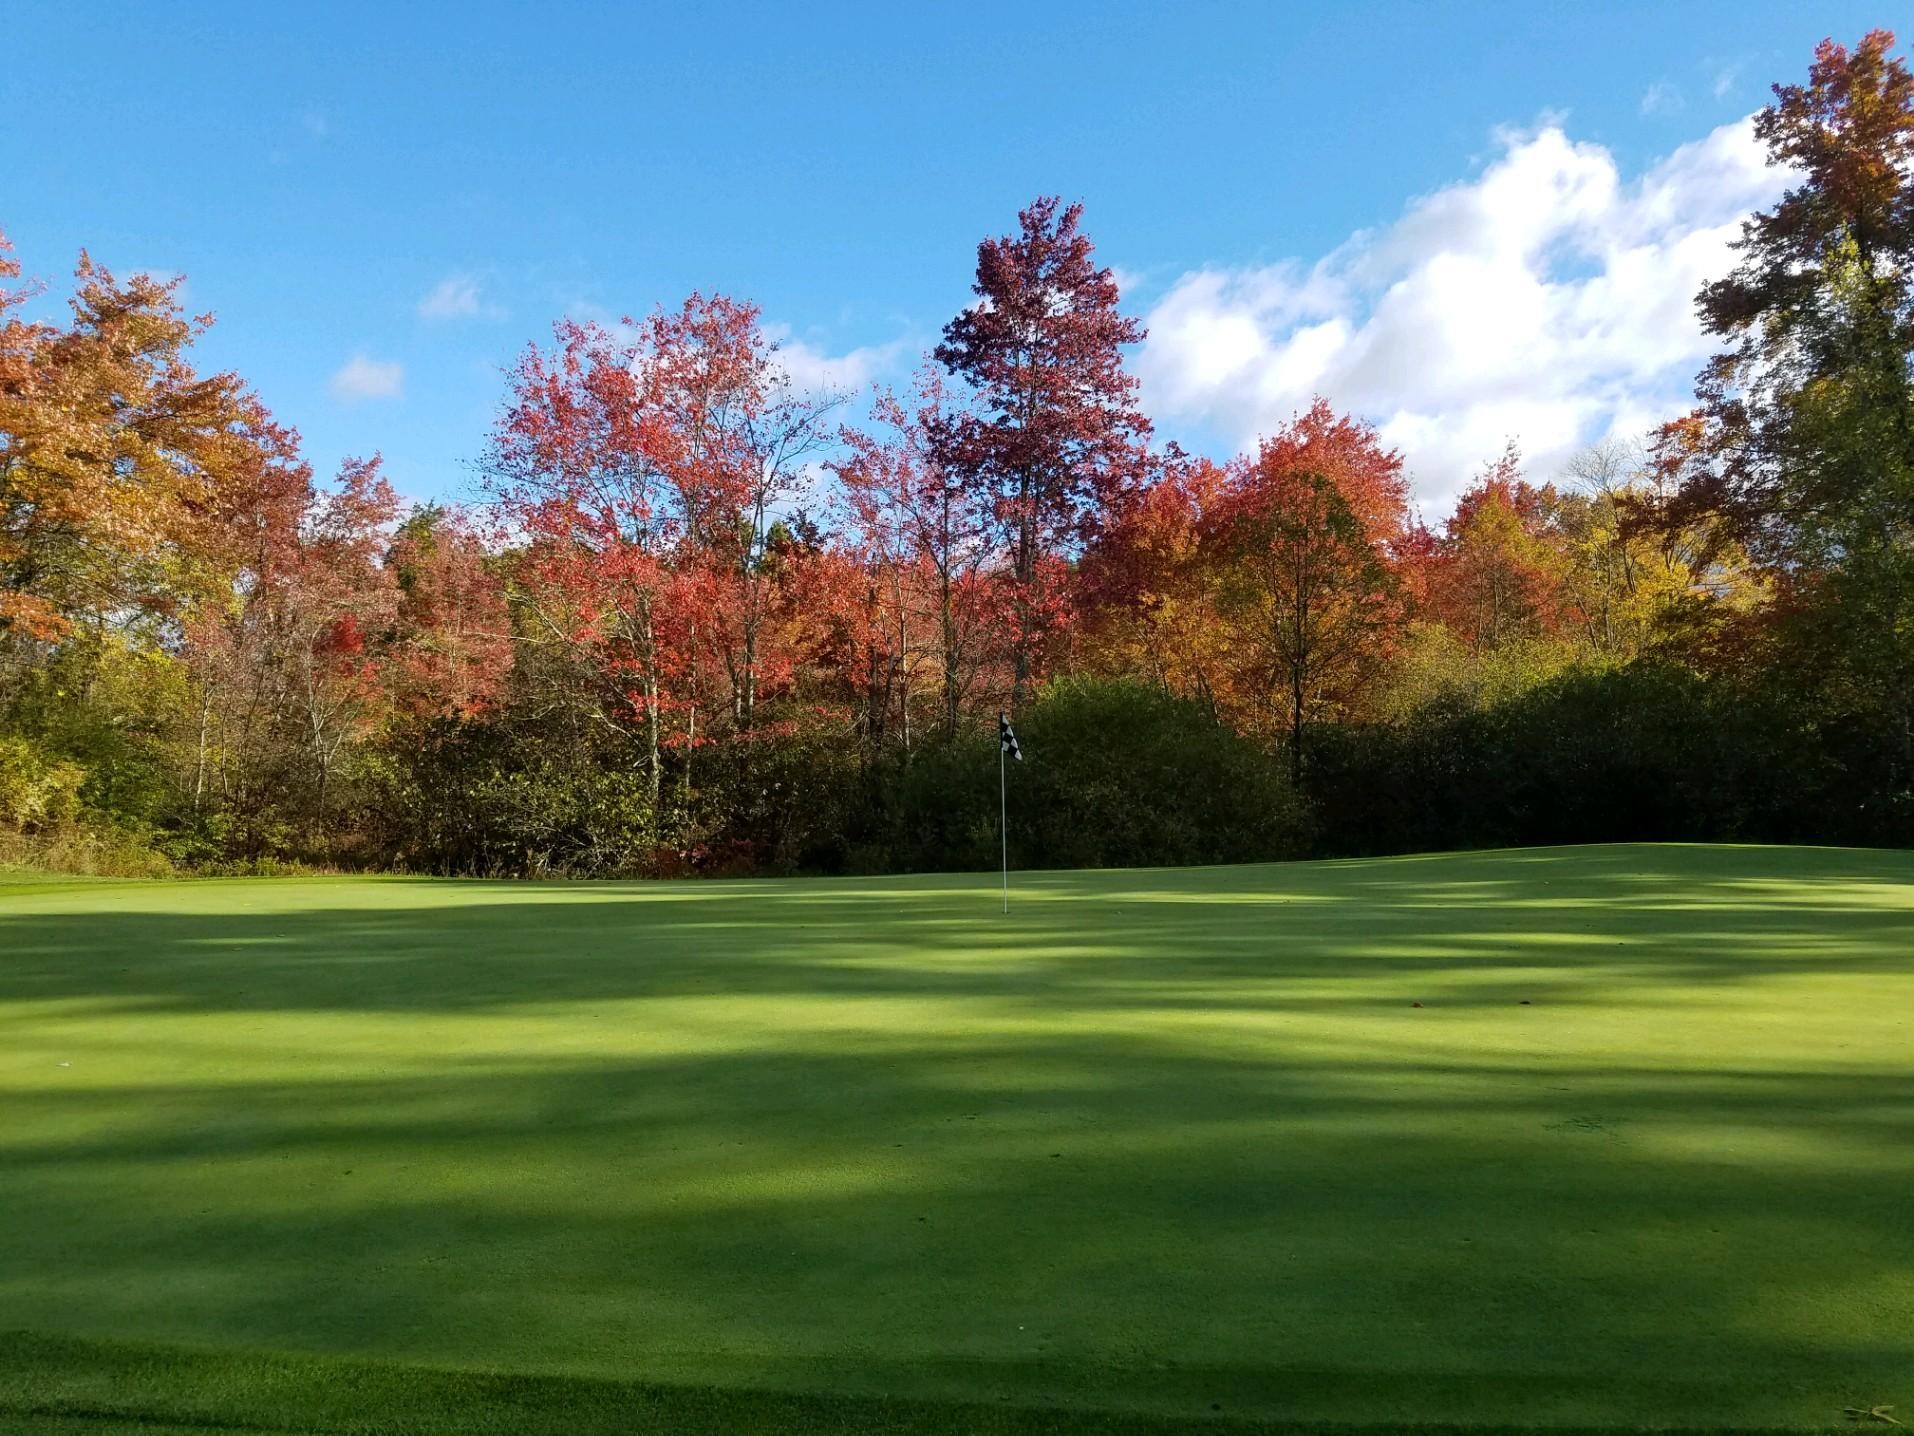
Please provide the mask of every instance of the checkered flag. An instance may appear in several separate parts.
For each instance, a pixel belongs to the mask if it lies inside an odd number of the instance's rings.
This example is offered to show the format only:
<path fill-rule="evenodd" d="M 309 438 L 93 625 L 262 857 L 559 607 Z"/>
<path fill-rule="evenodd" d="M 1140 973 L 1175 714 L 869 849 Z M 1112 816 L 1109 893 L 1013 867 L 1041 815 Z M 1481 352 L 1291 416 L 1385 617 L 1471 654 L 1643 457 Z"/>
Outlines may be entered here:
<path fill-rule="evenodd" d="M 1000 711 L 999 717 L 1000 727 L 1000 752 L 1007 755 L 1014 761 L 1023 761 L 1019 743 L 1006 714 Z"/>

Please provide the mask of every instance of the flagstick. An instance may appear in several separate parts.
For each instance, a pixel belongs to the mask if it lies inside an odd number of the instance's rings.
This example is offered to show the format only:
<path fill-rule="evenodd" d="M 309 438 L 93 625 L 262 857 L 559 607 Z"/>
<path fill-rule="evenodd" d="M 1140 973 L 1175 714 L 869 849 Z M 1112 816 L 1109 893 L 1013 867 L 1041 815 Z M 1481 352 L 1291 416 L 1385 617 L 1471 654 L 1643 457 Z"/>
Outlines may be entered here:
<path fill-rule="evenodd" d="M 1000 838 L 1002 850 L 1003 892 L 1003 911 L 1007 916 L 1008 904 L 1007 825 L 1007 812 L 1006 759 L 1002 743 L 1000 742 L 999 755 L 1000 777 Z"/>

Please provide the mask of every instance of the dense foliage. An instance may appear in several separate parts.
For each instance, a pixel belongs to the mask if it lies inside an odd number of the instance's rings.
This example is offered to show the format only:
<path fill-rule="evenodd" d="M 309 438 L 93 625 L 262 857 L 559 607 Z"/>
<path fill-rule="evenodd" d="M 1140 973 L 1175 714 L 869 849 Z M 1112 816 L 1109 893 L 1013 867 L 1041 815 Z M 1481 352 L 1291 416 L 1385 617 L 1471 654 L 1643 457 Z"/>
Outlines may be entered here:
<path fill-rule="evenodd" d="M 1699 378 L 1696 409 L 1630 447 L 1605 443 L 1539 484 L 1511 445 L 1433 527 L 1413 513 L 1403 461 L 1362 421 L 1321 402 L 1226 463 L 1154 446 L 1124 354 L 1143 334 L 1082 229 L 1080 208 L 1043 197 L 979 249 L 975 293 L 907 393 L 879 392 L 860 416 L 845 396 L 796 392 L 753 304 L 704 293 L 614 329 L 566 320 L 515 364 L 481 457 L 482 503 L 404 510 L 373 456 L 317 483 L 289 431 L 235 374 L 200 375 L 175 282 L 117 278 L 81 255 L 65 322 L 28 318 L 35 293 L 0 238 L 0 858 L 115 870 L 252 869 L 293 862 L 487 875 L 876 870 L 990 866 L 998 854 L 995 714 L 1014 711 L 1030 759 L 1010 774 L 1011 860 L 1023 866 L 1182 863 L 1530 842 L 1663 837 L 1914 843 L 1914 80 L 1884 31 L 1850 49 L 1824 43 L 1804 85 L 1779 85 L 1757 131 L 1798 180 L 1772 211 L 1748 218 L 1734 268 L 1697 298 L 1722 351 Z"/>

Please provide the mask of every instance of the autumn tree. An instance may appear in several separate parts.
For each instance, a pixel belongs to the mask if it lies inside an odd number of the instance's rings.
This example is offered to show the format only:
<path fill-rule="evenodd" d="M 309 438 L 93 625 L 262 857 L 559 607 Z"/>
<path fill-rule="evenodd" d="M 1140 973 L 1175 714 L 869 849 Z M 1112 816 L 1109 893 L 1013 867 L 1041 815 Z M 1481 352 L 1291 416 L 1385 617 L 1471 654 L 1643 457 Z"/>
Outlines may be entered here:
<path fill-rule="evenodd" d="M 67 328 L 23 321 L 0 301 L 0 644 L 56 643 L 77 624 L 118 622 L 167 608 L 209 581 L 199 565 L 202 516 L 218 505 L 220 486 L 264 452 L 283 452 L 291 442 L 234 374 L 198 375 L 187 352 L 211 320 L 186 318 L 177 303 L 178 280 L 160 281 L 139 273 L 123 281 L 81 254 Z M 1 252 L 0 279 L 17 273 L 17 266 Z"/>
<path fill-rule="evenodd" d="M 1119 290 L 1110 270 L 1095 265 L 1092 243 L 1080 230 L 1081 206 L 1043 196 L 1020 213 L 1018 232 L 979 244 L 973 304 L 948 323 L 934 357 L 968 386 L 975 403 L 936 427 L 935 445 L 941 465 L 989 502 L 996 537 L 1006 553 L 1010 591 L 1013 704 L 1022 702 L 1037 671 L 1045 638 L 1064 622 L 1063 555 L 1081 541 L 1101 510 L 1119 499 L 1143 474 L 1150 426 L 1135 405 L 1136 380 L 1123 370 L 1123 347 L 1143 340 L 1143 326 L 1118 311 Z"/>
<path fill-rule="evenodd" d="M 345 745 L 368 734 L 383 717 L 391 636 L 399 609 L 396 576 L 383 561 L 400 505 L 375 456 L 369 460 L 349 459 L 342 464 L 334 489 L 323 495 L 310 512 L 295 557 L 285 576 L 281 616 L 302 745 L 314 776 L 312 811 L 315 825 L 324 825 L 332 780 Z"/>
<path fill-rule="evenodd" d="M 1668 471 L 1639 446 L 1607 438 L 1571 456 L 1563 470 L 1568 487 L 1557 496 L 1553 525 L 1563 549 L 1560 590 L 1561 609 L 1577 648 L 1601 663 L 1627 662 L 1655 652 L 1681 649 L 1692 653 L 1718 635 L 1724 623 L 1751 612 L 1762 591 L 1744 550 L 1711 517 L 1695 515 L 1683 523 L 1661 522 L 1660 514 L 1671 493 Z"/>
<path fill-rule="evenodd" d="M 1320 401 L 1232 470 L 1211 522 L 1211 545 L 1220 569 L 1220 604 L 1239 663 L 1239 690 L 1255 725 L 1279 715 L 1294 782 L 1302 780 L 1306 729 L 1311 723 L 1355 712 L 1381 670 L 1404 614 L 1393 564 L 1393 546 L 1405 529 L 1407 488 L 1398 454 L 1383 447 L 1371 427 L 1336 415 Z"/>
<path fill-rule="evenodd" d="M 852 544 L 865 573 L 869 606 L 884 617 L 872 623 L 865 656 L 874 681 L 877 658 L 905 687 L 902 704 L 907 724 L 913 671 L 912 634 L 923 630 L 928 640 L 919 649 L 937 668 L 938 725 L 947 740 L 957 735 L 961 707 L 985 655 L 989 548 L 993 513 L 974 488 L 941 460 L 935 437 L 951 422 L 947 395 L 935 370 L 920 373 L 908 404 L 889 390 L 876 396 L 872 430 L 845 427 L 840 436 L 844 453 L 830 465 L 843 485 Z"/>
<path fill-rule="evenodd" d="M 826 560 L 839 579 L 830 588 L 838 638 L 827 664 L 839 673 L 852 698 L 858 727 L 872 757 L 882 752 L 893 725 L 906 752 L 912 747 L 912 702 L 919 672 L 935 655 L 935 644 L 922 621 L 928 575 L 913 539 L 908 504 L 919 482 L 923 453 L 913 442 L 912 423 L 892 393 L 880 393 L 873 406 L 877 419 L 897 435 L 888 440 L 848 426 L 840 434 L 846 455 L 828 465 L 841 481 L 844 532 Z"/>
<path fill-rule="evenodd" d="M 276 844 L 274 826 L 292 820 L 317 850 L 326 850 L 337 776 L 358 745 L 375 733 L 389 712 L 392 647 L 399 605 L 396 578 L 384 562 L 399 504 L 376 459 L 344 461 L 333 489 L 315 492 L 302 468 L 286 475 L 304 485 L 303 502 L 289 526 L 282 526 L 284 491 L 277 486 L 260 490 L 270 509 L 258 518 L 259 548 L 225 599 L 203 605 L 186 627 L 186 654 L 202 696 L 194 787 L 196 803 L 211 801 L 236 823 L 255 857 Z"/>
<path fill-rule="evenodd" d="M 691 607 L 696 644 L 723 665 L 731 724 L 740 733 L 752 729 L 761 697 L 788 680 L 792 655 L 775 643 L 774 620 L 781 606 L 772 543 L 774 527 L 801 505 L 811 472 L 836 438 L 828 420 L 842 396 L 796 392 L 754 305 L 723 297 L 694 294 L 675 312 L 658 311 L 644 325 L 638 370 L 650 404 L 655 405 L 664 470 L 679 498 L 686 542 L 680 565 L 695 578 L 698 595 Z"/>
<path fill-rule="evenodd" d="M 201 377 L 189 354 L 211 320 L 186 318 L 177 302 L 178 284 L 139 275 L 121 281 L 82 253 L 66 324 L 25 321 L 17 311 L 22 291 L 0 286 L 0 721 L 18 725 L 53 754 L 73 754 L 88 768 L 87 802 L 142 826 L 162 820 L 176 792 L 204 799 L 213 713 L 181 661 L 182 639 L 199 615 L 234 592 L 253 544 L 239 520 L 268 476 L 303 475 L 292 432 L 278 424 L 232 373 Z M 20 273 L 0 243 L 0 282 Z"/>
<path fill-rule="evenodd" d="M 1217 554 L 1209 539 L 1231 470 L 1207 459 L 1186 455 L 1173 447 L 1153 474 L 1117 512 L 1105 518 L 1077 568 L 1075 605 L 1084 655 L 1095 670 L 1136 677 L 1179 697 L 1200 701 L 1217 721 L 1224 721 L 1231 699 L 1228 680 L 1229 640 L 1217 610 Z"/>
<path fill-rule="evenodd" d="M 510 622 L 502 580 L 482 535 L 468 514 L 433 503 L 416 508 L 397 528 L 383 560 L 398 590 L 391 639 L 393 672 L 388 683 L 398 706 L 417 720 L 474 718 L 488 712 L 498 701 L 511 660 Z"/>
<path fill-rule="evenodd" d="M 1512 444 L 1459 495 L 1435 549 L 1426 584 L 1429 606 L 1473 654 L 1491 651 L 1509 644 L 1546 638 L 1561 627 L 1560 591 L 1566 559 L 1555 524 L 1559 498 L 1551 486 L 1531 484 L 1523 475 L 1519 451 Z"/>
<path fill-rule="evenodd" d="M 508 393 L 484 460 L 489 485 L 508 528 L 523 536 L 524 551 L 516 568 L 527 643 L 557 646 L 593 677 L 577 703 L 564 665 L 536 664 L 530 670 L 558 680 L 548 690 L 569 713 L 586 718 L 622 742 L 638 742 L 655 811 L 661 792 L 671 679 L 684 665 L 670 641 L 678 625 L 671 557 L 689 528 L 680 490 L 666 471 L 679 449 L 641 368 L 639 346 L 617 340 L 601 326 L 560 320 L 550 350 L 530 345 L 508 377 Z M 635 735 L 621 719 L 632 709 L 641 722 Z"/>
<path fill-rule="evenodd" d="M 560 322 L 552 350 L 528 349 L 516 371 L 485 462 L 495 496 L 527 547 L 517 569 L 531 642 L 564 646 L 600 676 L 578 712 L 641 752 L 654 810 L 661 800 L 665 753 L 675 746 L 685 754 L 681 774 L 689 793 L 691 752 L 715 730 L 712 709 L 720 709 L 731 732 L 749 732 L 763 697 L 788 682 L 793 654 L 780 640 L 795 629 L 779 588 L 792 563 L 774 552 L 774 528 L 801 499 L 812 464 L 833 437 L 826 423 L 833 399 L 794 393 L 754 305 L 695 293 L 675 310 L 658 310 L 618 339 L 600 326 Z"/>

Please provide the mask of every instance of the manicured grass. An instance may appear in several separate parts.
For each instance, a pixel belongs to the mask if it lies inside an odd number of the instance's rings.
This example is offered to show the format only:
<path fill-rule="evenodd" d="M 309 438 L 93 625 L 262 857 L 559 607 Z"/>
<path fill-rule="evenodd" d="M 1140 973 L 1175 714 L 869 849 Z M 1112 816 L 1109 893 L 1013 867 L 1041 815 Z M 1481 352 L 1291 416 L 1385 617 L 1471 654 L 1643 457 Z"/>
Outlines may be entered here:
<path fill-rule="evenodd" d="M 491 884 L 384 879 L 0 883 L 0 1332 L 0 1408 L 0 1429 L 1147 1432 L 1271 1423 L 1824 1427 L 1846 1406 L 1914 1402 L 1914 855 L 1814 849 L 1603 847 L 1245 868 L 1025 876 L 1004 918 L 990 877 L 700 884 Z"/>

